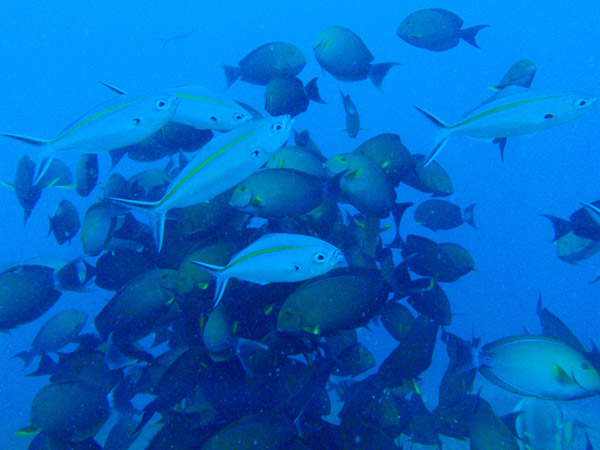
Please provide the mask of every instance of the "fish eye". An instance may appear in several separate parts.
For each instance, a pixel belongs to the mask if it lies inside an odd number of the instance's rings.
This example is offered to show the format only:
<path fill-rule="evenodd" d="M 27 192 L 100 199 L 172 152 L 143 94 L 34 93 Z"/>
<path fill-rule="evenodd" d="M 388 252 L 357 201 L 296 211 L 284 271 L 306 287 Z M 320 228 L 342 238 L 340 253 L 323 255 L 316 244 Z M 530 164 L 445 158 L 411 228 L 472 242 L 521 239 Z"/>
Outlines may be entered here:
<path fill-rule="evenodd" d="M 255 159 L 259 156 L 260 152 L 259 150 L 254 150 L 251 154 L 251 158 L 254 159 Z"/>
<path fill-rule="evenodd" d="M 272 126 L 272 131 L 276 132 L 281 130 L 282 128 L 282 127 L 281 123 L 277 123 Z"/>
<path fill-rule="evenodd" d="M 209 120 L 213 122 L 217 122 L 217 118 L 215 116 L 211 116 L 210 115 Z"/>
<path fill-rule="evenodd" d="M 546 119 L 550 119 L 554 118 L 554 114 L 549 113 L 545 115 L 544 118 Z"/>
<path fill-rule="evenodd" d="M 166 100 L 162 99 L 159 99 L 155 101 L 155 106 L 158 110 L 162 110 L 166 108 L 168 104 Z"/>
<path fill-rule="evenodd" d="M 133 120 L 133 124 L 135 125 L 139 125 L 141 121 L 139 118 L 134 118 Z"/>
<path fill-rule="evenodd" d="M 577 106 L 582 107 L 586 105 L 587 103 L 588 102 L 584 99 L 579 99 L 581 100 L 577 101 Z"/>
<path fill-rule="evenodd" d="M 326 257 L 325 256 L 323 253 L 319 252 L 318 252 L 314 254 L 313 258 L 315 262 L 320 263 L 324 262 Z"/>
<path fill-rule="evenodd" d="M 234 120 L 241 120 L 245 117 L 243 115 L 238 113 L 239 114 L 236 114 L 234 118 L 236 119 Z"/>

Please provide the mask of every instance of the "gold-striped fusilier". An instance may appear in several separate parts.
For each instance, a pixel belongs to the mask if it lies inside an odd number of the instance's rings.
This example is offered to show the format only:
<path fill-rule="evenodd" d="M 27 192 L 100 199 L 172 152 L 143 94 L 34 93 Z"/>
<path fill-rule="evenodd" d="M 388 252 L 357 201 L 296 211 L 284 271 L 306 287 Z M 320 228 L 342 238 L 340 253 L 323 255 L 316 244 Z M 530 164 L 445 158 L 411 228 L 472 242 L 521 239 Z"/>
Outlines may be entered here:
<path fill-rule="evenodd" d="M 165 194 L 159 201 L 147 202 L 112 198 L 119 203 L 147 211 L 151 220 L 155 241 L 159 250 L 162 245 L 165 215 L 171 208 L 180 208 L 205 202 L 239 183 L 263 166 L 271 155 L 285 145 L 292 127 L 292 121 L 288 115 L 250 122 L 245 125 L 216 137 L 198 151 L 193 158 L 169 185 Z"/>
<path fill-rule="evenodd" d="M 596 96 L 577 94 L 539 94 L 519 86 L 508 86 L 492 101 L 474 110 L 454 124 L 449 124 L 430 113 L 418 107 L 414 107 L 420 111 L 435 124 L 439 131 L 433 150 L 429 156 L 425 165 L 429 165 L 441 151 L 451 136 L 458 134 L 498 143 L 503 153 L 507 137 L 531 134 L 568 122 L 586 113 L 596 104 L 597 100 Z"/>
<path fill-rule="evenodd" d="M 80 154 L 90 153 L 95 154 L 135 144 L 149 137 L 165 125 L 171 118 L 177 109 L 178 99 L 175 95 L 164 93 L 152 93 L 143 95 L 126 94 L 101 104 L 82 116 L 70 125 L 56 138 L 49 140 L 41 139 L 20 135 L 3 133 L 4 136 L 34 145 L 39 147 L 39 152 L 36 156 L 38 163 L 34 184 L 37 184 L 49 167 L 56 153 L 64 151 Z"/>
<path fill-rule="evenodd" d="M 229 279 L 234 278 L 263 285 L 274 282 L 295 282 L 302 281 L 325 274 L 335 267 L 343 258 L 342 252 L 331 244 L 315 237 L 296 234 L 274 233 L 263 236 L 233 256 L 228 264 L 224 266 L 215 266 L 197 261 L 193 262 L 208 271 L 216 277 L 215 306 L 219 303 Z"/>

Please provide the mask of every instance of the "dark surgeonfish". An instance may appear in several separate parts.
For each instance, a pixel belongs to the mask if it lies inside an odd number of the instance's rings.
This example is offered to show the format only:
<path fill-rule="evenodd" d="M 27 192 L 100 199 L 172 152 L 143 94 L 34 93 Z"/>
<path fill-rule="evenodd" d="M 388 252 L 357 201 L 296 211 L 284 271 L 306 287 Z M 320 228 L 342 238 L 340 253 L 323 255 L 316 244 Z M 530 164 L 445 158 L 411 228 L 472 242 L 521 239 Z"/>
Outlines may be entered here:
<path fill-rule="evenodd" d="M 304 86 L 301 80 L 295 77 L 277 77 L 270 80 L 266 87 L 264 95 L 265 99 L 265 110 L 272 116 L 276 116 L 288 114 L 293 117 L 306 111 L 310 101 L 321 103 L 325 103 L 320 97 L 317 85 L 317 78 L 315 77 Z"/>
<path fill-rule="evenodd" d="M 335 25 L 327 28 L 321 32 L 313 42 L 313 48 L 316 59 L 323 69 L 328 72 L 335 78 L 341 81 L 359 81 L 369 78 L 377 88 L 381 88 L 381 84 L 391 67 L 398 65 L 400 63 L 384 63 L 372 64 L 374 57 L 359 36 L 349 29 L 342 26 Z"/>
<path fill-rule="evenodd" d="M 252 51 L 241 60 L 239 62 L 237 66 L 223 65 L 223 69 L 225 73 L 227 86 L 230 86 L 239 78 L 243 81 L 253 84 L 266 86 L 273 78 L 285 76 L 295 77 L 301 72 L 306 63 L 305 57 L 300 49 L 291 43 L 283 42 L 270 42 L 262 45 Z"/>
<path fill-rule="evenodd" d="M 87 321 L 88 315 L 78 310 L 71 309 L 62 311 L 54 315 L 43 324 L 31 344 L 31 349 L 14 355 L 13 358 L 21 358 L 24 362 L 25 368 L 29 366 L 36 355 L 42 355 L 51 352 L 57 352 L 69 343 L 74 341 L 83 328 Z"/>
<path fill-rule="evenodd" d="M 400 136 L 396 134 L 388 133 L 384 133 L 369 139 L 356 148 L 354 153 L 362 154 L 367 156 L 380 165 L 395 187 L 408 176 L 409 172 L 413 169 L 413 164 L 409 150 L 402 144 Z"/>
<path fill-rule="evenodd" d="M 397 29 L 396 34 L 408 43 L 414 46 L 434 51 L 443 51 L 451 49 L 457 46 L 461 39 L 478 48 L 480 48 L 475 39 L 478 32 L 482 29 L 488 27 L 488 25 L 480 25 L 462 29 L 463 21 L 460 17 L 448 10 L 439 8 L 431 8 L 417 11 L 407 16 Z"/>
<path fill-rule="evenodd" d="M 73 204 L 67 200 L 61 200 L 55 212 L 54 216 L 49 216 L 50 225 L 48 234 L 53 233 L 57 243 L 61 245 L 67 242 L 71 243 L 72 238 L 78 233 L 80 226 L 79 215 L 77 210 Z"/>
<path fill-rule="evenodd" d="M 513 64 L 503 77 L 499 83 L 491 88 L 497 90 L 501 90 L 509 86 L 521 86 L 529 89 L 537 70 L 537 66 L 533 61 L 526 59 L 520 60 Z"/>
<path fill-rule="evenodd" d="M 350 138 L 356 138 L 360 130 L 360 120 L 358 112 L 354 103 L 351 98 L 349 94 L 344 94 L 341 90 L 340 92 L 346 116 L 346 129 L 347 133 Z"/>
<path fill-rule="evenodd" d="M 474 228 L 477 229 L 474 221 L 473 212 L 476 203 L 466 207 L 462 212 L 460 207 L 448 201 L 436 199 L 423 201 L 415 210 L 414 215 L 415 222 L 428 228 L 433 231 L 453 229 L 465 223 L 467 223 Z"/>
<path fill-rule="evenodd" d="M 431 193 L 433 197 L 444 197 L 449 196 L 454 193 L 453 185 L 450 177 L 447 171 L 436 161 L 432 161 L 426 166 L 426 155 L 418 154 L 412 154 L 412 164 L 411 169 L 402 181 L 413 188 L 425 193 Z"/>

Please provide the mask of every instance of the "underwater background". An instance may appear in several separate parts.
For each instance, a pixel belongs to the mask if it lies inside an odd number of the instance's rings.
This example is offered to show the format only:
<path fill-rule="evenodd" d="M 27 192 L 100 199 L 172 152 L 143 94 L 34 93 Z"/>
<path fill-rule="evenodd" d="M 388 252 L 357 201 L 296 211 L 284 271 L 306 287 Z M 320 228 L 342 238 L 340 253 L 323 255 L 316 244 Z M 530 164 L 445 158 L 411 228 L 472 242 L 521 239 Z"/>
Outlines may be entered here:
<path fill-rule="evenodd" d="M 0 114 L 0 131 L 50 138 L 80 114 L 114 95 L 98 82 L 105 82 L 130 91 L 147 91 L 193 83 L 219 91 L 226 85 L 221 64 L 234 64 L 259 44 L 282 40 L 299 46 L 308 61 L 299 78 L 305 82 L 318 75 L 319 91 L 326 104 L 313 103 L 294 121 L 295 130 L 307 130 L 326 157 L 353 150 L 367 139 L 381 133 L 397 133 L 411 153 L 428 153 L 433 146 L 436 131 L 412 105 L 418 105 L 451 122 L 492 95 L 490 89 L 516 60 L 527 58 L 535 61 L 538 69 L 532 87 L 542 92 L 600 93 L 600 4 L 592 1 L 564 2 L 515 1 L 367 2 L 358 1 L 198 2 L 189 1 L 151 2 L 118 1 L 88 2 L 30 0 L 26 2 L 4 2 L 0 16 L 0 80 L 4 94 Z M 539 292 L 548 308 L 565 322 L 584 344 L 600 339 L 600 283 L 590 284 L 600 270 L 598 255 L 575 266 L 557 259 L 551 223 L 540 214 L 567 217 L 584 202 L 596 201 L 600 190 L 599 113 L 597 108 L 577 120 L 527 137 L 510 138 L 502 164 L 497 146 L 460 136 L 452 138 L 437 160 L 451 175 L 455 193 L 446 199 L 461 206 L 476 203 L 475 215 L 478 231 L 466 226 L 435 233 L 415 224 L 409 209 L 400 229 L 402 235 L 418 234 L 440 242 L 458 242 L 472 254 L 477 269 L 454 283 L 444 285 L 455 315 L 448 330 L 464 337 L 481 336 L 483 343 L 527 331 L 540 332 L 535 312 Z M 27 377 L 20 360 L 10 357 L 28 348 L 40 326 L 53 314 L 72 307 L 96 315 L 112 294 L 90 285 L 88 293 L 64 293 L 55 306 L 40 319 L 0 335 L 0 393 L 4 420 L 0 421 L 0 449 L 26 449 L 30 438 L 14 435 L 17 430 L 29 424 L 29 406 L 37 390 L 47 383 L 46 377 Z M 109 175 L 110 157 L 101 153 L 99 185 L 89 198 L 81 198 L 71 189 L 47 189 L 24 227 L 23 212 L 10 188 L 0 188 L 2 215 L 2 247 L 0 265 L 4 267 L 41 255 L 71 259 L 83 255 L 78 238 L 60 248 L 48 233 L 48 217 L 62 198 L 70 199 L 82 215 Z M 337 23 L 356 31 L 374 55 L 375 62 L 396 61 L 403 65 L 391 69 L 379 91 L 368 81 L 344 83 L 322 72 L 312 53 L 312 41 L 323 28 Z M 489 24 L 477 37 L 480 50 L 464 42 L 447 52 L 432 52 L 409 45 L 394 34 L 400 22 L 414 10 L 432 7 L 446 8 L 461 16 L 466 26 Z M 359 330 L 359 338 L 381 362 L 397 344 L 379 325 Z M 25 145 L 2 137 L 0 180 L 12 182 L 17 161 L 31 150 Z M 448 358 L 442 345 L 437 346 L 432 365 L 422 376 L 424 399 L 434 399 Z M 600 410 L 600 399 L 593 397 L 566 405 L 586 422 L 595 445 L 599 445 L 600 426 L 591 413 Z M 360 115 L 362 129 L 355 140 L 345 133 L 344 111 L 338 90 L 351 94 Z M 237 81 L 226 93 L 263 111 L 263 87 Z M 476 384 L 508 412 L 519 398 L 497 388 L 478 376 Z M 398 201 L 418 203 L 430 197 L 402 184 L 397 190 Z M 140 164 L 125 158 L 115 170 L 130 174 L 149 166 L 164 167 L 166 161 Z M 194 30 L 189 36 L 164 43 L 158 38 Z M 385 243 L 393 239 L 392 229 L 382 235 Z M 72 168 L 77 159 L 60 156 Z M 89 319 L 84 331 L 93 331 L 93 321 Z"/>

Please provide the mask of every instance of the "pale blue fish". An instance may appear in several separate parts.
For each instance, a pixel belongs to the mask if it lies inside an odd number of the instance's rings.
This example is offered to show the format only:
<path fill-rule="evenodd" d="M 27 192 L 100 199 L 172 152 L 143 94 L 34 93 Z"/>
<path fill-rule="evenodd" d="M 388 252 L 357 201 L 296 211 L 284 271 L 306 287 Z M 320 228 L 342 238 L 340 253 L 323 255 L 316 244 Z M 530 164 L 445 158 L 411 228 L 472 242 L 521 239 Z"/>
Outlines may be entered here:
<path fill-rule="evenodd" d="M 456 135 L 464 135 L 474 138 L 498 143 L 503 153 L 507 137 L 521 135 L 532 134 L 572 120 L 579 117 L 589 111 L 597 103 L 597 97 L 589 95 L 575 94 L 541 94 L 533 92 L 520 86 L 509 86 L 504 89 L 490 102 L 485 104 L 471 112 L 456 123 L 449 124 L 430 113 L 418 107 L 414 107 L 420 111 L 435 124 L 439 131 L 433 150 L 429 156 L 425 166 L 429 165 L 439 154 L 451 136 Z"/>
<path fill-rule="evenodd" d="M 167 94 L 177 96 L 179 103 L 176 111 L 170 121 L 183 124 L 200 129 L 208 129 L 220 131 L 228 131 L 238 127 L 255 118 L 244 106 L 225 94 L 215 92 L 203 86 L 190 84 L 171 88 L 163 89 Z M 101 83 L 118 94 L 126 94 L 124 90 L 106 83 Z"/>
<path fill-rule="evenodd" d="M 302 281 L 325 274 L 335 267 L 343 258 L 342 252 L 331 244 L 315 237 L 296 234 L 274 233 L 263 236 L 238 253 L 234 255 L 226 266 L 216 266 L 197 261 L 193 261 L 216 277 L 215 306 L 219 303 L 229 279 L 233 278 L 263 285 L 274 282 L 295 282 Z"/>
<path fill-rule="evenodd" d="M 149 202 L 111 198 L 121 204 L 144 210 L 150 215 L 155 241 L 159 250 L 162 245 L 166 213 L 173 208 L 180 208 L 205 202 L 235 186 L 263 166 L 271 155 L 285 145 L 292 128 L 292 121 L 289 116 L 281 116 L 251 122 L 216 137 L 194 154 L 193 158 L 170 183 L 164 196 L 159 201 Z"/>
<path fill-rule="evenodd" d="M 561 407 L 557 402 L 528 397 L 523 399 L 517 404 L 512 411 L 518 415 L 515 422 L 515 427 L 517 434 L 521 441 L 521 448 L 524 450 L 565 450 L 572 447 L 574 435 L 574 427 L 579 424 L 572 420 L 565 420 Z"/>
<path fill-rule="evenodd" d="M 479 372 L 490 381 L 507 390 L 520 395 L 552 400 L 574 400 L 600 394 L 600 375 L 583 354 L 561 342 L 544 336 L 518 335 L 497 340 L 484 346 L 478 356 Z"/>
<path fill-rule="evenodd" d="M 48 140 L 13 134 L 1 134 L 3 135 L 39 147 L 37 159 L 41 164 L 38 165 L 34 184 L 38 183 L 48 169 L 56 153 L 63 151 L 79 154 L 95 154 L 135 144 L 149 137 L 165 125 L 172 117 L 178 107 L 178 98 L 174 95 L 163 92 L 140 95 L 127 94 L 103 103 L 82 116 L 70 125 L 56 138 Z"/>

